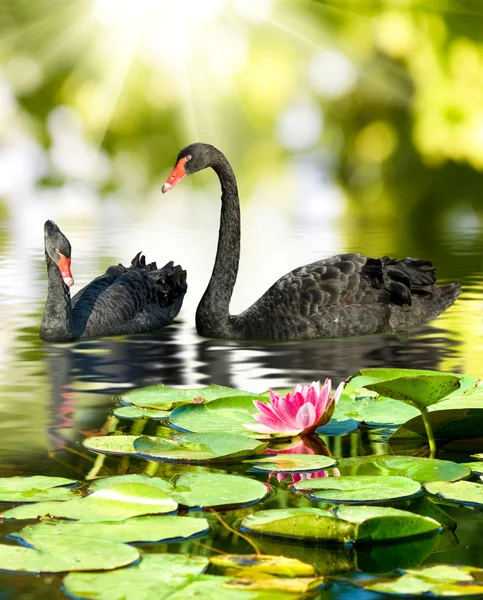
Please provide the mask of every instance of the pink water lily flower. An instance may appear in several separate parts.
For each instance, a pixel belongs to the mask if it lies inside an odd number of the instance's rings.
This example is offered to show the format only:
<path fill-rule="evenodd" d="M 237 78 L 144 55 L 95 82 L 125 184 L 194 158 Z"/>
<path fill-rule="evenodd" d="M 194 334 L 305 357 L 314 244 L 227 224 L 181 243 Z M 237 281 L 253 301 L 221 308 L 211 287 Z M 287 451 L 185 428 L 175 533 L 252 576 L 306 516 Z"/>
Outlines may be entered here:
<path fill-rule="evenodd" d="M 332 416 L 343 389 L 343 382 L 339 385 L 332 398 L 330 399 L 331 381 L 327 378 L 322 388 L 319 382 L 314 382 L 308 386 L 296 385 L 293 391 L 283 398 L 276 392 L 270 389 L 270 404 L 254 400 L 254 405 L 260 411 L 252 416 L 259 423 L 243 425 L 247 428 L 259 433 L 295 435 L 309 433 L 328 422 Z"/>

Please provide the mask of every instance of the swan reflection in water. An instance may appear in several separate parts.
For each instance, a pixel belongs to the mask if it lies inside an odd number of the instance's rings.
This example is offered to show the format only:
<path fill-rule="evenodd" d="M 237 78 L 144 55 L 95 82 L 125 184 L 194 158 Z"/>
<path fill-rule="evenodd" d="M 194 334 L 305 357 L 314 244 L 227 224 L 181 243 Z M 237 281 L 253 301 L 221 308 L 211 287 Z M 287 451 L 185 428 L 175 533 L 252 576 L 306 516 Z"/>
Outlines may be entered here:
<path fill-rule="evenodd" d="M 112 404 L 112 397 L 128 389 L 161 383 L 168 386 L 189 385 L 205 386 L 213 383 L 258 392 L 272 388 L 293 386 L 297 383 L 331 378 L 334 386 L 361 368 L 387 366 L 406 368 L 437 369 L 443 360 L 456 354 L 458 342 L 449 338 L 446 331 L 429 326 L 405 332 L 404 336 L 390 334 L 350 338 L 278 343 L 244 342 L 205 339 L 194 337 L 194 343 L 180 343 L 183 338 L 180 322 L 157 332 L 124 338 L 107 338 L 65 346 L 45 346 L 48 373 L 51 389 L 51 414 L 49 433 L 52 450 L 59 450 L 78 439 L 81 432 L 101 431 L 106 419 L 106 412 Z"/>

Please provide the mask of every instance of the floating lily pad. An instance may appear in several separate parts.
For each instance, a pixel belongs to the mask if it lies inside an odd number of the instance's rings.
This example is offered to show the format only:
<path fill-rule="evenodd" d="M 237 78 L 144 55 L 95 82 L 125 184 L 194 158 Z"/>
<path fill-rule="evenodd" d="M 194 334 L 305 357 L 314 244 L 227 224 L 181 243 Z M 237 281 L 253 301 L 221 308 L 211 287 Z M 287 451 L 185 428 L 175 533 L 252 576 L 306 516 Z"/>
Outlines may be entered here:
<path fill-rule="evenodd" d="M 440 564 L 416 570 L 408 570 L 401 576 L 395 579 L 390 579 L 357 583 L 370 591 L 403 596 L 427 596 L 437 597 L 452 596 L 450 597 L 483 594 L 483 569 L 469 566 L 460 566 Z"/>
<path fill-rule="evenodd" d="M 242 531 L 295 539 L 333 541 L 343 543 L 354 541 L 357 529 L 357 525 L 334 517 L 329 511 L 309 507 L 297 508 L 262 510 L 245 517 L 241 523 Z"/>
<path fill-rule="evenodd" d="M 19 572 L 29 572 L 33 573 L 115 569 L 132 563 L 139 558 L 138 550 L 125 544 L 102 539 L 83 538 L 66 536 L 38 535 L 35 539 L 35 548 L 20 547 L 0 544 L 0 570 Z"/>
<path fill-rule="evenodd" d="M 203 572 L 208 563 L 208 558 L 167 553 L 165 554 L 145 554 L 140 563 L 128 569 L 120 569 L 106 573 L 95 573 L 69 574 L 64 580 L 64 586 L 67 593 L 79 598 L 86 598 L 100 600 L 148 600 L 171 597 L 171 593 L 183 588 L 196 577 Z"/>
<path fill-rule="evenodd" d="M 252 401 L 257 396 L 239 396 L 215 399 L 206 404 L 185 404 L 175 409 L 170 415 L 170 425 L 182 431 L 198 433 L 221 432 L 228 434 L 238 434 L 261 438 L 270 438 L 270 434 L 259 434 L 248 429 L 243 425 L 257 422 L 252 415 L 258 413 Z"/>
<path fill-rule="evenodd" d="M 136 435 L 125 435 L 113 434 L 115 435 L 97 436 L 93 436 L 85 439 L 81 442 L 85 448 L 94 452 L 104 454 L 117 454 L 121 455 L 128 454 L 134 454 L 135 450 L 133 444 L 135 440 L 140 436 Z"/>
<path fill-rule="evenodd" d="M 469 439 L 480 436 L 483 429 L 483 409 L 465 409 L 437 410 L 432 410 L 428 411 L 426 416 L 430 423 L 436 439 L 442 441 Z M 409 420 L 391 435 L 391 440 L 404 439 L 411 439 L 426 438 L 424 422 L 420 415 Z M 446 405 L 446 401 L 430 408 L 436 408 L 440 406 Z"/>
<path fill-rule="evenodd" d="M 468 467 L 454 462 L 444 460 L 407 456 L 379 455 L 366 456 L 340 459 L 337 466 L 342 475 L 391 475 L 407 477 L 421 483 L 432 481 L 453 481 L 468 477 L 471 473 Z"/>
<path fill-rule="evenodd" d="M 116 407 L 113 411 L 114 416 L 120 419 L 139 420 L 139 419 L 162 420 L 167 420 L 170 414 L 170 411 L 161 410 L 152 408 L 144 408 L 131 405 L 127 406 Z"/>
<path fill-rule="evenodd" d="M 427 492 L 445 500 L 460 504 L 476 506 L 483 506 L 483 484 L 464 481 L 458 481 L 453 483 L 447 482 L 431 482 L 424 485 Z"/>
<path fill-rule="evenodd" d="M 231 396 L 248 396 L 252 395 L 250 392 L 217 385 L 211 385 L 206 387 L 186 389 L 180 388 L 172 388 L 157 384 L 158 385 L 149 386 L 128 391 L 117 398 L 121 403 L 128 405 L 133 405 L 141 407 L 157 407 L 165 410 L 169 410 L 182 403 L 191 402 L 195 400 L 209 402 L 219 398 L 223 398 Z"/>
<path fill-rule="evenodd" d="M 435 376 L 447 375 L 457 377 L 460 383 L 458 393 L 468 390 L 476 386 L 479 380 L 476 376 L 455 373 L 451 372 L 444 372 L 433 370 L 417 369 L 391 368 L 365 368 L 360 370 L 350 377 L 346 386 L 345 390 L 352 390 L 354 385 L 354 380 L 358 377 L 363 377 L 379 381 L 393 380 L 402 377 Z M 369 381 L 369 383 L 374 383 L 377 381 Z"/>
<path fill-rule="evenodd" d="M 353 432 L 357 430 L 359 426 L 359 422 L 355 419 L 351 418 L 340 419 L 332 417 L 329 422 L 325 425 L 321 427 L 317 428 L 316 432 L 320 435 L 337 436 L 345 435 L 349 433 Z"/>
<path fill-rule="evenodd" d="M 137 455 L 145 459 L 169 462 L 188 462 L 199 463 L 238 458 L 261 453 L 267 445 L 249 437 L 234 434 L 228 435 L 221 433 L 208 433 L 204 434 L 181 434 L 173 435 L 169 438 L 150 438 L 146 436 L 139 437 L 133 444 Z"/>
<path fill-rule="evenodd" d="M 381 396 L 376 396 L 376 392 L 363 391 L 373 396 L 365 396 L 351 397 L 347 393 L 342 395 L 338 403 L 334 412 L 333 418 L 340 420 L 349 419 L 353 419 L 359 422 L 363 422 L 370 427 L 383 427 L 381 426 L 393 427 L 399 425 L 420 414 L 419 410 L 414 407 L 394 399 Z"/>
<path fill-rule="evenodd" d="M 229 574 L 239 576 L 244 573 L 252 573 L 252 577 L 259 573 L 276 575 L 286 577 L 291 577 L 310 576 L 314 575 L 315 571 L 312 565 L 293 558 L 288 558 L 284 556 L 256 555 L 249 555 L 245 554 L 241 555 L 223 554 L 210 557 L 211 563 Z"/>
<path fill-rule="evenodd" d="M 337 477 L 312 478 L 293 484 L 292 489 L 299 491 L 311 491 L 310 498 L 326 502 L 335 503 L 358 504 L 370 503 L 371 504 L 412 497 L 422 491 L 419 483 L 408 478 L 395 476 L 342 476 Z"/>
<path fill-rule="evenodd" d="M 126 483 L 141 483 L 150 485 L 166 491 L 170 491 L 174 489 L 174 485 L 169 482 L 158 477 L 152 477 L 145 474 L 128 474 L 124 475 L 114 476 L 96 479 L 90 483 L 89 488 L 91 492 L 110 487 L 114 487 Z"/>
<path fill-rule="evenodd" d="M 477 461 L 473 462 L 463 463 L 462 464 L 467 467 L 474 473 L 481 475 L 483 474 L 483 461 Z"/>
<path fill-rule="evenodd" d="M 243 461 L 251 464 L 254 471 L 271 472 L 294 473 L 317 471 L 325 469 L 334 466 L 337 462 L 332 458 L 325 456 L 309 454 L 288 454 L 280 454 L 269 456 L 259 459 L 250 459 Z"/>
<path fill-rule="evenodd" d="M 63 502 L 41 502 L 33 504 L 18 506 L 3 513 L 3 517 L 9 519 L 28 519 L 46 516 L 78 520 L 84 522 L 115 521 L 122 520 L 136 516 L 150 514 L 160 514 L 172 512 L 177 509 L 177 503 L 164 491 L 153 486 L 142 483 L 125 483 L 117 486 L 101 489 L 84 498 L 79 498 Z"/>
<path fill-rule="evenodd" d="M 441 527 L 440 523 L 431 518 L 414 514 L 410 512 L 389 507 L 363 506 L 340 506 L 335 509 L 335 517 L 358 525 L 355 541 L 359 543 L 369 543 L 399 539 L 439 531 Z"/>
<path fill-rule="evenodd" d="M 12 502 L 19 503 L 34 502 L 46 500 L 69 500 L 73 498 L 73 489 L 59 486 L 70 486 L 77 483 L 77 481 L 60 477 L 37 476 L 27 477 L 15 476 L 17 477 L 0 478 L 0 502 Z"/>
<path fill-rule="evenodd" d="M 204 473 L 186 473 L 177 478 L 175 492 L 171 495 L 178 503 L 190 507 L 203 507 L 241 505 L 247 506 L 260 501 L 269 493 L 269 487 L 258 481 L 245 477 L 224 474 Z"/>
<path fill-rule="evenodd" d="M 26 527 L 19 531 L 11 534 L 11 537 L 18 538 L 35 547 L 35 540 L 38 535 L 76 536 L 84 538 L 98 538 L 127 543 L 144 542 L 165 542 L 182 541 L 188 538 L 201 535 L 209 531 L 209 525 L 206 519 L 183 516 L 143 516 L 130 518 L 122 521 L 111 521 L 91 523 L 48 521 Z"/>

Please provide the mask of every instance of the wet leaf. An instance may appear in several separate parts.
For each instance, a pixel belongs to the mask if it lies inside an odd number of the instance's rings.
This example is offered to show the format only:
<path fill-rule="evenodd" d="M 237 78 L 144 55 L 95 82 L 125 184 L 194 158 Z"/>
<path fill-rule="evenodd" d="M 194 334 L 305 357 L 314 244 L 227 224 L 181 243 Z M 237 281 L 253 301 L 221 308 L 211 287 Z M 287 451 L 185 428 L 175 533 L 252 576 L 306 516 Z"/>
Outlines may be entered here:
<path fill-rule="evenodd" d="M 432 482 L 428 483 L 424 486 L 428 493 L 448 501 L 466 505 L 479 506 L 483 506 L 483 484 L 464 481 L 459 481 L 454 483 L 446 482 Z"/>
<path fill-rule="evenodd" d="M 113 411 L 114 416 L 120 419 L 124 419 L 137 420 L 141 419 L 162 420 L 167 420 L 171 412 L 159 409 L 145 408 L 130 405 L 132 406 L 126 406 L 116 407 Z"/>
<path fill-rule="evenodd" d="M 177 503 L 164 491 L 153 486 L 142 483 L 125 483 L 117 486 L 101 489 L 86 497 L 63 502 L 41 502 L 33 504 L 18 506 L 3 513 L 3 517 L 9 519 L 27 519 L 48 516 L 78 520 L 84 522 L 115 521 L 123 520 L 131 517 L 148 514 L 159 514 L 173 512 L 177 507 Z"/>
<path fill-rule="evenodd" d="M 461 464 L 467 467 L 471 470 L 471 472 L 481 475 L 483 474 L 483 461 L 477 461 L 473 462 L 463 463 Z"/>
<path fill-rule="evenodd" d="M 149 386 L 128 391 L 117 398 L 121 403 L 128 405 L 134 405 L 140 407 L 157 407 L 165 410 L 169 410 L 182 403 L 191 402 L 195 399 L 201 398 L 206 402 L 212 401 L 218 398 L 223 398 L 231 396 L 248 396 L 252 393 L 232 388 L 216 385 L 211 385 L 206 387 L 186 389 L 180 388 L 173 388 L 156 384 L 158 385 Z"/>
<path fill-rule="evenodd" d="M 104 454 L 134 454 L 135 450 L 133 444 L 135 440 L 140 436 L 136 435 L 124 435 L 114 434 L 116 435 L 94 436 L 85 439 L 81 442 L 85 448 L 94 452 Z"/>
<path fill-rule="evenodd" d="M 242 505 L 247 506 L 260 501 L 268 494 L 269 490 L 268 486 L 253 479 L 245 477 L 231 475 L 211 473 L 185 473 L 176 480 L 176 487 L 172 497 L 180 504 L 190 507 L 203 507 Z"/>
<path fill-rule="evenodd" d="M 297 559 L 289 558 L 284 556 L 254 555 L 224 554 L 213 556 L 209 559 L 211 563 L 221 569 L 228 572 L 227 574 L 235 574 L 238 576 L 244 572 L 256 574 L 257 573 L 276 575 L 287 577 L 309 576 L 314 575 L 315 571 L 313 566 Z"/>
<path fill-rule="evenodd" d="M 137 455 L 146 459 L 170 462 L 189 462 L 200 463 L 228 459 L 239 458 L 261 453 L 267 445 L 249 437 L 234 434 L 228 435 L 221 433 L 207 433 L 205 434 L 181 434 L 173 435 L 169 438 L 151 438 L 143 436 L 134 441 L 134 447 Z"/>
<path fill-rule="evenodd" d="M 337 436 L 345 435 L 352 432 L 356 431 L 358 429 L 359 423 L 357 420 L 350 418 L 343 419 L 339 419 L 332 417 L 329 422 L 325 425 L 321 427 L 317 428 L 316 432 L 320 435 Z"/>
<path fill-rule="evenodd" d="M 371 504 L 411 497 L 419 493 L 422 488 L 419 483 L 408 478 L 395 476 L 343 476 L 339 477 L 333 477 L 315 478 L 304 480 L 293 485 L 292 489 L 299 491 L 311 491 L 310 498 L 326 502 L 335 503 L 360 504 L 367 503 Z"/>
<path fill-rule="evenodd" d="M 357 583 L 357 585 L 362 585 L 365 589 L 376 592 L 406 596 L 422 595 L 439 596 L 463 596 L 477 594 L 483 594 L 483 569 L 467 566 L 460 566 L 440 564 L 435 566 L 426 567 L 418 570 L 407 570 L 405 574 L 395 579 L 390 579 Z"/>
<path fill-rule="evenodd" d="M 204 575 L 169 597 L 169 600 L 188 600 L 192 599 L 201 600 L 296 600 L 300 599 L 300 591 L 295 592 L 285 591 L 279 588 L 273 589 L 263 589 L 263 584 L 259 584 L 258 589 L 254 589 L 250 580 L 239 580 L 227 577 L 215 576 L 208 576 Z"/>
<path fill-rule="evenodd" d="M 395 426 L 399 425 L 420 414 L 418 409 L 414 407 L 393 399 L 382 396 L 376 396 L 375 392 L 371 392 L 363 390 L 366 393 L 372 393 L 374 396 L 361 396 L 354 398 L 346 394 L 342 395 L 336 407 L 333 418 L 341 420 L 346 419 L 353 419 L 359 422 L 363 422 L 370 427 Z"/>
<path fill-rule="evenodd" d="M 444 460 L 407 456 L 381 455 L 370 455 L 366 456 L 340 459 L 337 466 L 342 475 L 391 475 L 407 477 L 421 483 L 432 481 L 453 481 L 467 477 L 471 474 L 467 466 Z"/>
<path fill-rule="evenodd" d="M 354 381 L 357 377 L 364 377 L 370 379 L 375 379 L 382 381 L 392 380 L 403 377 L 434 376 L 447 375 L 457 377 L 460 383 L 457 394 L 475 387 L 479 381 L 477 377 L 470 375 L 461 374 L 450 372 L 444 372 L 433 370 L 417 369 L 391 368 L 365 368 L 360 370 L 350 377 L 346 386 L 345 390 L 352 390 L 355 384 Z"/>
<path fill-rule="evenodd" d="M 35 476 L 29 477 L 16 476 L 18 477 L 0 478 L 0 502 L 13 502 L 17 503 L 35 502 L 45 500 L 71 500 L 74 496 L 74 489 L 60 486 L 69 486 L 77 483 L 77 481 L 60 477 Z"/>
<path fill-rule="evenodd" d="M 130 564 L 139 558 L 138 550 L 125 544 L 101 539 L 82 538 L 66 536 L 38 535 L 35 539 L 35 548 L 29 548 L 0 544 L 0 570 L 31 573 L 114 569 Z"/>
<path fill-rule="evenodd" d="M 479 409 L 465 409 L 438 410 L 428 411 L 427 417 L 431 425 L 434 435 L 437 440 L 444 441 L 469 439 L 480 436 L 483 429 L 483 410 Z M 402 426 L 391 435 L 391 440 L 404 439 L 411 439 L 426 438 L 424 423 L 420 414 L 419 416 L 411 419 Z M 441 406 L 447 403 L 442 402 Z"/>
<path fill-rule="evenodd" d="M 186 404 L 178 407 L 171 413 L 170 424 L 177 429 L 184 431 L 197 433 L 220 432 L 227 434 L 237 434 L 260 438 L 270 438 L 269 434 L 259 434 L 248 429 L 243 425 L 257 422 L 251 415 L 258 413 L 252 401 L 257 396 L 249 395 L 215 399 L 207 404 Z"/>
<path fill-rule="evenodd" d="M 106 573 L 95 573 L 69 574 L 64 580 L 64 586 L 67 593 L 79 598 L 84 598 L 100 600 L 152 600 L 160 598 L 171 598 L 171 594 L 182 588 L 203 572 L 209 561 L 203 557 L 164 553 L 166 554 L 145 554 L 139 564 L 127 569 L 120 569 Z"/>
<path fill-rule="evenodd" d="M 288 453 L 284 454 L 273 455 L 258 459 L 248 459 L 243 462 L 252 464 L 252 470 L 264 472 L 272 472 L 293 473 L 319 471 L 333 466 L 337 463 L 333 458 L 321 455 L 305 454 L 292 454 Z"/>
<path fill-rule="evenodd" d="M 89 486 L 89 490 L 92 492 L 105 488 L 117 486 L 124 483 L 142 483 L 150 485 L 166 491 L 174 490 L 173 484 L 159 477 L 152 477 L 145 474 L 126 474 L 128 475 L 123 475 L 100 478 L 92 481 Z"/>

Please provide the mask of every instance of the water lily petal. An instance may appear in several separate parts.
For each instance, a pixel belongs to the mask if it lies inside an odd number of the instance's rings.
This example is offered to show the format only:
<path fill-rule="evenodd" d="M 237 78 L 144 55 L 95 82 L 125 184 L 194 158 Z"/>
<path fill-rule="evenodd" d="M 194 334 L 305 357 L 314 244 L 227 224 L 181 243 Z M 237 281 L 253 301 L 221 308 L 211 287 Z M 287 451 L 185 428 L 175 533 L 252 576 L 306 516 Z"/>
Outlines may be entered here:
<path fill-rule="evenodd" d="M 307 402 L 300 408 L 297 414 L 297 424 L 300 429 L 305 430 L 313 426 L 316 421 L 316 410 L 313 404 Z"/>
<path fill-rule="evenodd" d="M 318 419 L 325 412 L 327 408 L 330 401 L 331 381 L 330 379 L 326 379 L 323 386 L 318 398 L 317 409 Z"/>

